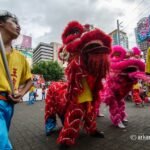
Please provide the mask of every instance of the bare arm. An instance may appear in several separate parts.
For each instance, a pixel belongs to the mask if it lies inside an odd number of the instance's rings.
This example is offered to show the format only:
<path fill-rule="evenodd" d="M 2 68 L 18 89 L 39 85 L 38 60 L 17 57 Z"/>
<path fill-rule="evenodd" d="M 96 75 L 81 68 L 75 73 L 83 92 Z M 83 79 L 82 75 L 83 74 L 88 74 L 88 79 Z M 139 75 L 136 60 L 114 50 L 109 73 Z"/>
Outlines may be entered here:
<path fill-rule="evenodd" d="M 25 85 L 23 89 L 22 87 L 22 90 L 18 93 L 14 95 L 16 96 L 9 95 L 9 97 L 10 97 L 13 102 L 14 100 L 14 103 L 17 103 L 21 101 L 23 96 L 26 94 L 33 84 L 31 79 L 27 80 L 27 81 Z"/>

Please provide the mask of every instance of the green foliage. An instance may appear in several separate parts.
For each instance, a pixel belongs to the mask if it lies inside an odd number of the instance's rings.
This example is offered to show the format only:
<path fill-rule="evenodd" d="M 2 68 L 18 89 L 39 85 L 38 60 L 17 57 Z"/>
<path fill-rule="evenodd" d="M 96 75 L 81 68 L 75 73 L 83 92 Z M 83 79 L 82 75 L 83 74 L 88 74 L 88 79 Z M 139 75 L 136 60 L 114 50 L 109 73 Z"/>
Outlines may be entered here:
<path fill-rule="evenodd" d="M 59 62 L 54 61 L 56 62 L 52 61 L 40 61 L 40 62 L 34 65 L 33 64 L 32 73 L 35 74 L 39 74 L 43 75 L 43 76 L 46 82 L 47 81 L 57 81 L 63 78 L 64 74 L 64 70 L 63 69 L 58 63 Z"/>

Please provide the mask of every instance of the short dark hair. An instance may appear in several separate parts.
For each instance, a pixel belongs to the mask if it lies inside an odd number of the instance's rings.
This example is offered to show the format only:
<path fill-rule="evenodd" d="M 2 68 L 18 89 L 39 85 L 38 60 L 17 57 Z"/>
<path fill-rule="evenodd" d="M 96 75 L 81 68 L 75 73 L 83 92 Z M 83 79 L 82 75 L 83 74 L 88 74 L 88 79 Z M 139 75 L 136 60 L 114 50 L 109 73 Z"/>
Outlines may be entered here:
<path fill-rule="evenodd" d="M 9 18 L 14 18 L 18 23 L 18 20 L 16 16 L 16 15 L 13 14 L 8 11 L 4 10 L 0 10 L 0 21 L 4 22 Z"/>

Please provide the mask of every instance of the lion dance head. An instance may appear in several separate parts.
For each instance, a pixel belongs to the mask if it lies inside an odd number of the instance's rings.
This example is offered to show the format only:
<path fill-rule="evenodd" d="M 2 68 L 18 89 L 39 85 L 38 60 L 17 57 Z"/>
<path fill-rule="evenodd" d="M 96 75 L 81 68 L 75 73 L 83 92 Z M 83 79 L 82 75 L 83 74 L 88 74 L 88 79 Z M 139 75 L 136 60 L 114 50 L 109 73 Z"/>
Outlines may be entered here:
<path fill-rule="evenodd" d="M 111 51 L 111 37 L 99 29 L 92 26 L 88 24 L 84 25 L 83 25 L 76 21 L 71 21 L 67 26 L 64 31 L 62 35 L 62 40 L 63 44 L 59 51 L 59 58 L 63 61 L 67 61 L 68 64 L 66 69 L 66 73 L 70 87 L 71 91 L 77 92 L 78 90 L 80 91 L 82 87 L 80 86 L 81 78 L 85 77 L 89 78 L 88 79 L 89 84 L 93 90 L 95 90 L 96 86 L 96 82 L 98 84 L 102 78 L 104 78 L 109 70 L 109 58 L 108 56 Z M 99 86 L 96 87 L 99 89 Z"/>

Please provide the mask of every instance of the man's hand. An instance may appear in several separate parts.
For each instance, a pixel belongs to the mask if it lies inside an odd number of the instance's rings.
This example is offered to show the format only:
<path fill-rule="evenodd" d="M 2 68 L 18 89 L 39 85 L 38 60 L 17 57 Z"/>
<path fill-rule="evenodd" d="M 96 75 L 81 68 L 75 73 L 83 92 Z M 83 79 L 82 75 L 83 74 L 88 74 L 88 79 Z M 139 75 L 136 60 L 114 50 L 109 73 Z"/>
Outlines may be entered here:
<path fill-rule="evenodd" d="M 9 95 L 10 100 L 12 100 L 12 102 L 17 103 L 21 102 L 22 100 L 23 94 L 22 93 L 18 93 L 14 95 L 9 94 L 11 95 Z"/>

